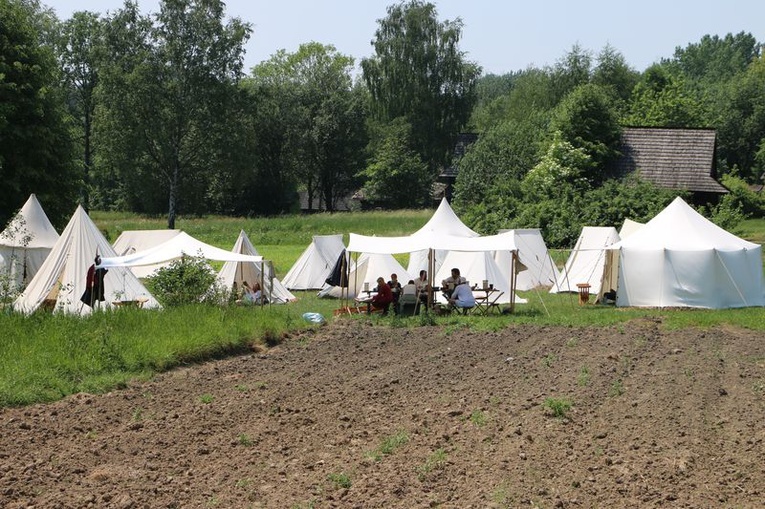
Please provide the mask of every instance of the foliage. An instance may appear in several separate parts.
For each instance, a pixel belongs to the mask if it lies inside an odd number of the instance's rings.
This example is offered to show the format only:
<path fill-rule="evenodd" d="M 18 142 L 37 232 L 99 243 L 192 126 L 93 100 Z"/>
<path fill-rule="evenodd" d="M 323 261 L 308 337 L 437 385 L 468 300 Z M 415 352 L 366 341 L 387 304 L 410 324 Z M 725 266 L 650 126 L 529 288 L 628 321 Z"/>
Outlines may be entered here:
<path fill-rule="evenodd" d="M 64 107 L 65 101 L 58 87 L 59 77 L 53 50 L 42 28 L 52 23 L 49 13 L 40 9 L 36 3 L 13 0 L 0 0 L 0 179 L 4 188 L 0 195 L 0 224 L 5 224 L 32 192 L 46 205 L 46 213 L 54 224 L 61 225 L 74 208 L 77 189 L 79 184 L 74 163 L 74 148 Z"/>
<path fill-rule="evenodd" d="M 126 187 L 128 199 L 134 200 L 133 207 L 156 212 L 166 209 L 156 199 L 160 195 L 142 193 L 148 187 L 167 192 L 168 227 L 173 229 L 180 202 L 190 210 L 202 209 L 211 171 L 219 157 L 217 142 L 225 138 L 236 83 L 241 75 L 244 42 L 249 38 L 251 27 L 236 18 L 223 23 L 224 3 L 219 0 L 168 0 L 161 3 L 155 24 L 138 13 L 136 4 L 128 3 L 107 21 L 106 53 L 110 57 L 105 63 L 101 75 L 100 125 L 97 131 L 100 151 L 106 166 L 115 169 L 118 184 Z"/>
<path fill-rule="evenodd" d="M 738 74 L 729 82 L 724 99 L 717 114 L 719 139 L 718 158 L 723 161 L 722 168 L 735 169 L 748 182 L 752 183 L 756 182 L 760 183 L 765 170 L 765 158 L 762 151 L 765 146 L 765 89 L 762 85 L 765 80 L 765 55 L 752 62 L 745 72 Z"/>
<path fill-rule="evenodd" d="M 366 132 L 364 128 L 366 97 L 361 89 L 352 86 L 351 70 L 354 64 L 353 58 L 339 53 L 333 46 L 310 43 L 300 45 L 297 52 L 291 53 L 281 50 L 266 61 L 253 68 L 253 77 L 249 81 L 259 103 L 258 109 L 266 109 L 278 122 L 254 150 L 275 161 L 278 167 L 306 191 L 311 209 L 320 200 L 331 212 L 337 199 L 346 196 L 356 188 L 355 174 L 363 167 L 363 148 L 366 143 Z M 262 124 L 258 129 L 269 128 Z"/>
<path fill-rule="evenodd" d="M 691 128 L 704 126 L 703 108 L 699 99 L 687 88 L 683 76 L 672 73 L 666 66 L 655 64 L 647 69 L 639 82 L 633 90 L 629 112 L 623 120 L 624 124 L 634 126 L 669 127 L 682 127 Z"/>
<path fill-rule="evenodd" d="M 570 400 L 563 398 L 557 398 L 547 397 L 544 402 L 544 407 L 549 410 L 552 415 L 558 418 L 564 419 L 563 418 L 567 417 L 567 414 L 571 408 L 572 404 Z"/>
<path fill-rule="evenodd" d="M 473 144 L 459 162 L 459 171 L 455 187 L 455 200 L 462 205 L 476 205 L 496 195 L 495 188 L 510 180 L 518 181 L 523 179 L 527 172 L 539 162 L 539 155 L 546 126 L 546 117 L 540 113 L 517 121 L 506 121 L 489 130 Z"/>
<path fill-rule="evenodd" d="M 366 182 L 363 188 L 365 203 L 386 208 L 420 207 L 429 203 L 431 178 L 427 166 L 416 152 L 408 147 L 411 139 L 411 127 L 403 117 L 394 120 L 386 125 L 373 125 L 370 130 L 372 142 L 370 150 L 371 156 L 368 165 L 360 174 Z"/>
<path fill-rule="evenodd" d="M 71 18 L 62 24 L 60 37 L 58 43 L 58 55 L 68 98 L 66 102 L 70 114 L 76 123 L 75 134 L 78 144 L 83 183 L 80 192 L 80 202 L 87 211 L 89 208 L 90 174 L 94 161 L 93 127 L 96 105 L 95 89 L 98 83 L 98 75 L 100 52 L 103 48 L 102 31 L 103 22 L 96 14 L 85 11 L 73 13 Z"/>
<path fill-rule="evenodd" d="M 523 179 L 524 192 L 529 196 L 535 198 L 558 198 L 577 191 L 586 191 L 591 186 L 586 176 L 588 171 L 592 166 L 591 157 L 584 148 L 576 147 L 559 132 L 555 132 L 552 143 L 537 165 L 532 168 Z"/>
<path fill-rule="evenodd" d="M 631 176 L 624 180 L 609 179 L 600 187 L 589 191 L 584 197 L 584 202 L 588 204 L 582 211 L 579 217 L 582 225 L 597 226 L 617 226 L 623 224 L 625 219 L 629 219 L 639 222 L 647 222 L 667 206 L 678 194 L 687 200 L 689 195 L 678 191 L 659 188 L 650 182 L 641 179 L 637 176 Z"/>
<path fill-rule="evenodd" d="M 607 90 L 598 85 L 586 84 L 575 88 L 557 107 L 551 125 L 552 129 L 575 147 L 583 149 L 591 160 L 589 168 L 582 167 L 582 174 L 592 186 L 597 186 L 608 176 L 607 171 L 611 162 L 617 157 L 621 133 L 615 108 Z"/>
<path fill-rule="evenodd" d="M 640 74 L 628 65 L 623 55 L 608 44 L 597 54 L 597 64 L 592 73 L 591 83 L 609 89 L 610 93 L 617 101 L 617 108 L 620 110 L 627 105 L 633 90 L 639 79 Z"/>
<path fill-rule="evenodd" d="M 433 172 L 438 168 L 444 166 L 453 147 L 454 139 L 468 120 L 475 100 L 475 86 L 480 70 L 476 64 L 467 60 L 459 47 L 463 24 L 459 18 L 453 21 L 438 21 L 435 5 L 417 0 L 408 0 L 388 7 L 386 17 L 379 20 L 373 43 L 376 54 L 361 61 L 363 77 L 371 95 L 372 112 L 379 121 L 387 122 L 403 116 L 412 127 L 412 146 Z"/>
<path fill-rule="evenodd" d="M 149 289 L 152 293 L 163 306 L 177 306 L 198 303 L 218 304 L 226 300 L 222 290 L 216 285 L 217 275 L 202 256 L 184 256 L 165 267 L 160 268 L 148 280 Z"/>

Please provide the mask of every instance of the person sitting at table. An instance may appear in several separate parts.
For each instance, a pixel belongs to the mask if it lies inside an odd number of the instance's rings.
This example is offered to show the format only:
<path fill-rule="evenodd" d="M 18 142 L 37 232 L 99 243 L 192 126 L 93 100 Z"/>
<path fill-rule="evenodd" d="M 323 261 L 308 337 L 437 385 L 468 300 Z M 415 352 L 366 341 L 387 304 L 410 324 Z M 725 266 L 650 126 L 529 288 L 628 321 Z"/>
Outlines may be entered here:
<path fill-rule="evenodd" d="M 467 283 L 463 282 L 456 285 L 449 298 L 449 303 L 451 307 L 465 310 L 472 308 L 476 305 L 476 301 L 471 289 Z"/>
<path fill-rule="evenodd" d="M 403 286 L 401 290 L 401 294 L 398 302 L 399 304 L 399 313 L 403 313 L 408 305 L 413 307 L 417 304 L 418 294 L 417 289 L 414 280 L 410 280 L 407 284 Z"/>
<path fill-rule="evenodd" d="M 397 274 L 391 273 L 391 279 L 387 283 L 391 290 L 393 295 L 393 299 L 392 303 L 394 308 L 394 312 L 398 315 L 398 309 L 399 299 L 402 287 L 401 283 L 397 280 Z"/>
<path fill-rule="evenodd" d="M 449 299 L 452 293 L 457 286 L 463 284 L 467 282 L 466 278 L 461 276 L 459 268 L 451 268 L 451 275 L 442 281 L 442 290 Z"/>
<path fill-rule="evenodd" d="M 428 281 L 427 275 L 427 271 L 421 270 L 418 278 L 414 282 L 416 288 L 416 292 L 418 297 L 422 304 L 427 304 L 428 295 L 430 288 Z"/>
<path fill-rule="evenodd" d="M 381 310 L 383 315 L 387 315 L 391 304 L 393 300 L 393 295 L 391 289 L 386 283 L 383 277 L 377 277 L 377 283 L 376 294 L 369 299 L 365 299 L 362 301 L 367 303 L 367 313 L 371 313 L 372 311 Z"/>

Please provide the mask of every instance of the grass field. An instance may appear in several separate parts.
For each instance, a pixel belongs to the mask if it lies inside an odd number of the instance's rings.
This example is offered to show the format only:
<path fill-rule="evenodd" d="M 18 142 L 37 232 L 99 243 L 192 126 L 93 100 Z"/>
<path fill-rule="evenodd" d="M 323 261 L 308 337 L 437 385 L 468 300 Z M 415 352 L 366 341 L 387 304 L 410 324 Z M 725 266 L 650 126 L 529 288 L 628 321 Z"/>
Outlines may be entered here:
<path fill-rule="evenodd" d="M 260 308 L 193 306 L 166 309 L 159 311 L 121 310 L 83 318 L 37 313 L 30 317 L 0 312 L 0 406 L 19 405 L 55 400 L 79 391 L 99 392 L 126 385 L 131 379 L 151 377 L 153 373 L 184 364 L 249 350 L 254 346 L 279 341 L 284 335 L 315 326 L 301 318 L 304 312 L 317 312 L 330 319 L 338 304 L 337 300 L 317 299 L 314 292 L 298 292 L 298 302 L 289 305 Z M 177 227 L 204 241 L 229 250 L 243 228 L 261 254 L 274 262 L 278 276 L 283 276 L 311 241 L 312 235 L 342 233 L 347 243 L 349 232 L 371 235 L 403 235 L 418 230 L 429 218 L 433 211 L 395 211 L 245 219 L 209 217 L 177 220 Z M 764 331 L 763 309 L 699 310 L 618 309 L 610 306 L 579 306 L 575 295 L 531 291 L 522 294 L 529 303 L 517 306 L 514 315 L 435 317 L 431 315 L 404 318 L 355 316 L 348 319 L 365 320 L 392 327 L 446 326 L 446 334 L 451 327 L 471 327 L 481 330 L 496 330 L 511 324 L 527 323 L 578 327 L 618 325 L 639 317 L 659 317 L 667 328 L 696 326 L 704 328 L 724 324 Z M 112 242 L 124 230 L 165 228 L 165 218 L 145 218 L 134 215 L 96 212 L 91 217 Z M 742 224 L 739 235 L 759 243 L 765 241 L 765 220 L 750 220 Z M 568 250 L 553 250 L 553 257 L 560 266 L 565 262 Z"/>

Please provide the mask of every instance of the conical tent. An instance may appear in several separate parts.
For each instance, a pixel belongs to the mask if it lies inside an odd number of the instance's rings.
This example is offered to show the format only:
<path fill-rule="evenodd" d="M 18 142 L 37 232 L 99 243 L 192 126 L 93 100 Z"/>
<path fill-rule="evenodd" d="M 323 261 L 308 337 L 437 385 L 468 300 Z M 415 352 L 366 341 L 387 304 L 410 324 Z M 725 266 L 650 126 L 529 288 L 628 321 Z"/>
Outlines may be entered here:
<path fill-rule="evenodd" d="M 550 293 L 569 292 L 578 292 L 577 284 L 590 284 L 589 290 L 591 294 L 600 294 L 605 285 L 611 287 L 616 283 L 616 267 L 610 263 L 607 263 L 608 259 L 606 248 L 619 241 L 619 235 L 614 227 L 591 227 L 585 226 L 582 230 L 576 244 Z"/>
<path fill-rule="evenodd" d="M 620 239 L 625 239 L 633 234 L 639 230 L 645 224 L 638 222 L 634 221 L 628 218 L 626 218 L 619 232 Z"/>
<path fill-rule="evenodd" d="M 480 235 L 468 227 L 457 217 L 447 200 L 443 198 L 434 214 L 423 227 L 410 236 L 415 238 L 422 237 L 445 235 L 456 237 L 477 237 Z M 411 252 L 407 269 L 410 274 L 418 275 L 421 270 L 427 270 L 428 266 L 428 250 L 418 250 L 420 251 Z M 435 269 L 437 273 L 448 251 L 438 249 L 435 253 Z"/>
<path fill-rule="evenodd" d="M 761 246 L 736 237 L 705 218 L 678 197 L 672 203 L 635 233 L 610 248 L 619 255 L 617 306 L 662 307 L 729 308 L 765 305 L 763 281 Z"/>
<path fill-rule="evenodd" d="M 314 236 L 312 242 L 301 255 L 282 280 L 285 287 L 291 290 L 318 290 L 324 287 L 326 279 L 344 248 L 342 233 L 334 235 Z"/>
<path fill-rule="evenodd" d="M 512 231 L 515 235 L 515 242 L 518 249 L 519 262 L 527 268 L 517 274 L 516 289 L 523 291 L 539 287 L 551 287 L 559 276 L 559 272 L 550 255 L 539 229 L 516 229 L 514 230 L 500 230 L 500 232 Z M 511 265 L 512 251 L 498 251 L 493 254 L 498 266 L 505 276 L 505 280 L 509 280 L 508 270 Z"/>
<path fill-rule="evenodd" d="M 349 274 L 347 295 L 351 298 L 368 296 L 363 290 L 366 282 L 370 289 L 377 287 L 377 277 L 383 277 L 387 283 L 390 279 L 391 274 L 395 273 L 402 286 L 413 278 L 391 254 L 365 254 L 360 255 L 356 264 L 351 266 Z M 322 297 L 342 298 L 346 293 L 344 288 L 326 285 L 317 296 Z"/>
<path fill-rule="evenodd" d="M 94 262 L 96 255 L 104 257 L 116 255 L 112 247 L 98 229 L 81 206 L 78 207 L 49 255 L 25 290 L 14 302 L 14 310 L 25 313 L 31 313 L 44 304 L 51 306 L 55 311 L 76 314 L 88 314 L 93 310 L 79 299 L 86 290 L 88 269 Z M 160 305 L 129 269 L 122 267 L 110 268 L 104 278 L 105 300 L 96 304 L 97 308 L 111 308 L 116 302 L 135 301 L 143 302 L 143 308 L 156 308 Z"/>
<path fill-rule="evenodd" d="M 52 225 L 35 195 L 31 194 L 28 200 L 0 234 L 0 272 L 9 276 L 11 281 L 18 287 L 30 281 L 38 271 L 60 237 Z"/>
<path fill-rule="evenodd" d="M 225 288 L 232 289 L 235 284 L 237 288 L 242 288 L 242 284 L 245 280 L 250 284 L 264 280 L 264 293 L 271 303 L 285 303 L 295 300 L 295 296 L 275 277 L 272 265 L 268 262 L 263 262 L 263 274 L 261 274 L 261 264 L 252 262 L 240 262 L 230 261 L 225 263 L 219 273 L 218 278 Z M 231 252 L 242 254 L 260 256 L 244 231 L 242 229 Z"/>
<path fill-rule="evenodd" d="M 123 231 L 113 243 L 113 247 L 118 256 L 124 256 L 147 250 L 155 247 L 179 235 L 182 231 L 173 229 L 160 229 L 156 230 L 131 230 Z M 154 272 L 160 268 L 168 266 L 171 262 L 166 262 L 153 265 L 129 267 L 137 277 L 142 278 L 150 277 Z"/>

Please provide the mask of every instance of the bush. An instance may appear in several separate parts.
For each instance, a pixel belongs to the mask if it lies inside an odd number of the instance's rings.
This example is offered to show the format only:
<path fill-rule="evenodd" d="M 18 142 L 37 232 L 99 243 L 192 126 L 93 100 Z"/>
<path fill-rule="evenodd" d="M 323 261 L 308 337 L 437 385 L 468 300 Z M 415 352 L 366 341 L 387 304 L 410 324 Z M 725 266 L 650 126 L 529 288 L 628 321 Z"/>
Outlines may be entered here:
<path fill-rule="evenodd" d="M 151 292 L 163 306 L 176 306 L 201 302 L 206 303 L 219 304 L 227 299 L 225 290 L 221 288 L 217 281 L 217 275 L 203 257 L 184 256 L 169 265 L 158 270 L 148 281 Z"/>

